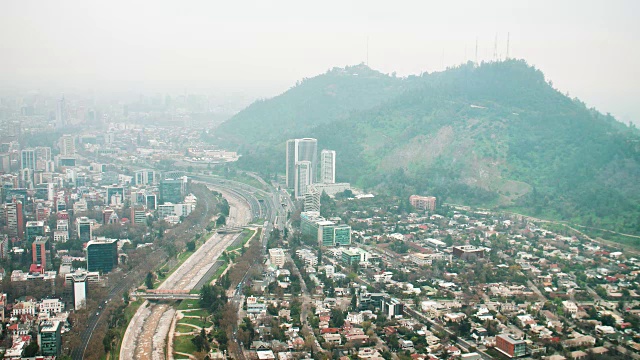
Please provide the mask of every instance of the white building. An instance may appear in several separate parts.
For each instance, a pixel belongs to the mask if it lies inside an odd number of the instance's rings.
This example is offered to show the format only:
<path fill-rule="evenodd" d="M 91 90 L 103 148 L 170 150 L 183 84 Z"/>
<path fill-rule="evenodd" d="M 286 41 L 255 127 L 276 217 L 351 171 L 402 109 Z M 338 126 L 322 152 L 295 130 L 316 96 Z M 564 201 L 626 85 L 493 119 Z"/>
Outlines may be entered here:
<path fill-rule="evenodd" d="M 336 152 L 332 150 L 325 150 L 327 149 L 321 151 L 321 159 L 320 164 L 321 168 L 320 172 L 320 176 L 319 183 L 331 184 L 335 183 L 336 156 Z"/>
<path fill-rule="evenodd" d="M 295 172 L 294 191 L 296 199 L 302 199 L 308 190 L 308 186 L 313 183 L 312 178 L 313 174 L 312 167 L 312 163 L 309 161 L 298 161 L 295 166 Z"/>
<path fill-rule="evenodd" d="M 64 231 L 68 232 L 69 220 L 67 219 L 58 219 L 56 223 L 56 229 L 60 231 Z"/>
<path fill-rule="evenodd" d="M 75 148 L 75 144 L 73 136 L 69 135 L 63 135 L 60 139 L 60 155 L 65 156 L 74 156 L 76 152 Z"/>
<path fill-rule="evenodd" d="M 12 315 L 13 317 L 17 317 L 21 315 L 36 315 L 36 307 L 37 309 L 36 303 L 35 303 L 31 301 L 23 301 L 25 302 L 20 302 L 16 304 L 13 306 Z"/>
<path fill-rule="evenodd" d="M 325 193 L 329 196 L 333 197 L 337 194 L 345 191 L 346 190 L 350 190 L 350 183 L 332 183 L 330 184 L 320 183 L 314 185 L 320 194 Z"/>
<path fill-rule="evenodd" d="M 364 321 L 364 317 L 362 313 L 356 312 L 349 312 L 347 316 L 347 321 L 348 321 L 353 324 L 360 324 Z"/>
<path fill-rule="evenodd" d="M 39 307 L 39 311 L 42 312 L 40 313 L 45 312 L 50 315 L 54 315 L 60 313 L 64 311 L 64 303 L 63 303 L 58 299 L 45 299 L 40 302 Z"/>
<path fill-rule="evenodd" d="M 315 184 L 310 184 L 312 185 L 307 186 L 307 191 L 304 195 L 304 212 L 320 212 L 320 202 L 321 192 L 317 188 Z"/>
<path fill-rule="evenodd" d="M 60 231 L 56 230 L 55 232 L 54 230 L 53 238 L 54 242 L 63 242 L 61 243 L 68 241 L 69 237 L 69 235 L 67 231 Z"/>
<path fill-rule="evenodd" d="M 72 274 L 73 294 L 73 301 L 75 310 L 79 310 L 85 307 L 86 303 L 87 278 L 87 274 Z"/>
<path fill-rule="evenodd" d="M 274 249 L 269 249 L 269 253 L 270 259 L 271 264 L 278 267 L 278 268 L 282 268 L 284 266 L 285 260 L 285 254 L 283 249 L 279 248 L 272 248 Z"/>
<path fill-rule="evenodd" d="M 570 301 L 563 301 L 562 304 L 563 305 L 563 309 L 565 312 L 566 313 L 572 317 L 575 317 L 578 311 L 578 307 L 577 306 L 574 302 Z"/>
<path fill-rule="evenodd" d="M 328 278 L 332 278 L 335 273 L 335 269 L 333 265 L 325 265 L 324 268 L 326 277 Z"/>
<path fill-rule="evenodd" d="M 310 183 L 314 183 L 315 174 L 317 167 L 317 139 L 311 138 L 305 138 L 301 139 L 291 139 L 287 141 L 286 156 L 286 184 L 288 189 L 297 188 L 297 181 L 296 179 L 298 174 L 297 163 L 305 161 L 309 162 L 310 173 L 309 175 Z"/>

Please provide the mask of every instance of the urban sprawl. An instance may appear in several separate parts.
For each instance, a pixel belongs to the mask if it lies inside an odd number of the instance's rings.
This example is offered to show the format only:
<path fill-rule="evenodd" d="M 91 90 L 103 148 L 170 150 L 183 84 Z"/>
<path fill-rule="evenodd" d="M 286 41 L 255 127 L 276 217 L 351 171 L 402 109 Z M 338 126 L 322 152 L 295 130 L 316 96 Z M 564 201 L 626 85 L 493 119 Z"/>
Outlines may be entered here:
<path fill-rule="evenodd" d="M 381 188 L 367 193 L 340 180 L 336 159 L 342 156 L 312 138 L 290 139 L 283 150 L 284 173 L 267 175 L 238 169 L 239 154 L 209 145 L 202 138 L 202 130 L 194 126 L 144 125 L 124 120 L 145 114 L 116 115 L 78 108 L 57 99 L 50 116 L 37 116 L 29 106 L 17 109 L 19 115 L 3 123 L 0 147 L 0 227 L 2 350 L 5 359 L 101 358 L 144 359 L 230 358 L 239 359 L 478 359 L 539 358 L 549 359 L 640 358 L 639 256 L 591 238 L 570 227 L 520 215 L 442 203 L 436 194 L 387 195 Z M 80 125 L 79 114 L 104 124 L 98 131 Z M 24 139 L 42 138 L 36 145 Z"/>

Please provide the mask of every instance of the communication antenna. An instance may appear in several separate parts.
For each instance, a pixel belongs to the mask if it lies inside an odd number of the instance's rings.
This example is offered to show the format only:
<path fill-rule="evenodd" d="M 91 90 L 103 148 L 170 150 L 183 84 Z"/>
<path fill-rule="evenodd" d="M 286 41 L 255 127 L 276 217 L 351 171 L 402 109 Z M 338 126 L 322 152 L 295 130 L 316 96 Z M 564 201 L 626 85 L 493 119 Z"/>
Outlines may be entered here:
<path fill-rule="evenodd" d="M 366 64 L 368 67 L 369 53 L 369 38 L 367 35 L 366 50 Z"/>
<path fill-rule="evenodd" d="M 493 58 L 494 56 L 494 61 L 497 61 L 498 56 L 497 51 L 497 42 L 498 37 L 497 32 L 495 36 L 494 47 L 494 51 Z"/>
<path fill-rule="evenodd" d="M 510 34 L 508 31 L 507 42 L 506 59 L 509 59 L 509 49 L 510 41 L 509 43 L 510 38 Z"/>
<path fill-rule="evenodd" d="M 475 52 L 475 63 L 477 66 L 478 62 L 478 39 L 476 36 Z"/>

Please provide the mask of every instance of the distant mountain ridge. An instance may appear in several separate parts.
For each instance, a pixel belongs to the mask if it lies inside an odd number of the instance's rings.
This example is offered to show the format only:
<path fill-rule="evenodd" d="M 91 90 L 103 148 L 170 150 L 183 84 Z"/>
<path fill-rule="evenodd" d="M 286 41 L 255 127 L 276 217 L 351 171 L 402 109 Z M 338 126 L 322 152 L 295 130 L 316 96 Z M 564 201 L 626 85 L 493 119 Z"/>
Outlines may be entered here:
<path fill-rule="evenodd" d="M 561 219 L 570 219 L 583 224 L 608 227 L 640 234 L 640 137 L 637 131 L 560 93 L 549 84 L 542 73 L 519 59 L 476 65 L 470 63 L 442 72 L 402 78 L 381 74 L 362 65 L 334 70 L 302 82 L 278 97 L 254 103 L 221 125 L 215 132 L 219 139 L 237 145 L 243 156 L 240 165 L 269 172 L 284 172 L 284 142 L 291 137 L 317 137 L 320 147 L 337 150 L 338 180 L 350 181 L 364 187 L 379 187 L 398 194 L 418 193 L 433 194 L 446 201 L 523 211 L 528 214 Z"/>

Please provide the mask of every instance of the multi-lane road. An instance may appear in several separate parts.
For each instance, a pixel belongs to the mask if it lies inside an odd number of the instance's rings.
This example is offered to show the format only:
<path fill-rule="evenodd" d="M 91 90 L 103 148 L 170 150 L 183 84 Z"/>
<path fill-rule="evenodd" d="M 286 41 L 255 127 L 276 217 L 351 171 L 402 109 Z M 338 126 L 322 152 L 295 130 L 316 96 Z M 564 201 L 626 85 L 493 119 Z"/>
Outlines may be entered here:
<path fill-rule="evenodd" d="M 248 225 L 256 220 L 264 221 L 261 241 L 266 252 L 266 240 L 273 229 L 277 217 L 284 218 L 284 209 L 279 200 L 279 193 L 274 188 L 270 193 L 243 183 L 209 176 L 196 175 L 191 177 L 196 181 L 206 184 L 210 189 L 222 193 L 229 203 L 232 210 L 227 221 L 227 227 L 236 227 Z M 172 315 L 174 310 L 170 307 L 154 305 L 148 306 L 144 305 L 135 315 L 126 331 L 120 353 L 121 359 L 154 359 L 160 357 L 160 353 L 153 350 L 159 347 L 164 349 L 166 345 L 165 340 L 170 329 L 165 323 L 167 318 Z M 222 253 L 236 238 L 238 234 L 216 234 L 203 245 L 162 284 L 161 289 L 182 290 L 190 290 L 201 281 Z M 235 290 L 234 299 L 242 294 L 243 280 Z"/>
<path fill-rule="evenodd" d="M 280 194 L 274 187 L 268 192 L 237 181 L 222 179 L 218 177 L 193 174 L 187 174 L 194 180 L 205 184 L 211 189 L 222 193 L 232 205 L 239 213 L 227 220 L 227 226 L 243 226 L 260 219 L 264 221 L 264 226 L 261 239 L 266 252 L 266 241 L 275 224 L 281 231 L 284 227 L 284 221 L 286 212 L 280 201 Z M 161 288 L 168 289 L 191 289 L 198 284 L 207 273 L 209 267 L 215 263 L 218 257 L 234 239 L 238 235 L 215 235 L 208 241 L 209 245 L 204 245 L 173 274 L 162 284 Z M 138 271 L 122 275 L 112 274 L 111 279 L 119 279 L 113 284 L 108 296 L 100 301 L 107 302 L 120 296 L 126 291 L 130 291 L 143 281 L 146 271 Z M 99 323 L 106 320 L 101 311 L 95 314 L 91 314 L 86 328 L 81 335 L 81 346 L 72 350 L 72 359 L 77 360 L 83 359 L 93 334 Z M 135 351 L 136 338 L 132 337 L 128 328 L 123 340 L 129 343 L 127 347 L 123 344 L 120 356 L 124 358 L 153 356 L 153 351 Z M 146 306 L 139 311 L 145 316 L 160 321 L 163 317 L 151 316 Z M 210 219 L 198 219 L 198 224 L 204 228 L 208 223 Z M 206 209 L 205 214 L 209 214 L 210 205 L 208 199 L 205 203 Z M 152 341 L 143 341 L 153 347 L 159 345 Z M 266 182 L 261 181 L 266 187 L 270 187 Z"/>
<path fill-rule="evenodd" d="M 110 286 L 110 290 L 106 297 L 100 300 L 104 308 L 104 303 L 122 296 L 124 292 L 128 292 L 138 285 L 142 283 L 147 272 L 142 268 L 137 268 L 137 270 L 123 274 L 120 270 L 108 275 Z M 83 359 L 94 332 L 100 322 L 109 320 L 103 314 L 102 309 L 96 313 L 90 313 L 87 323 L 87 326 L 81 334 L 81 345 L 71 351 L 71 355 L 74 360 L 81 360 Z M 203 202 L 204 206 L 204 210 L 200 218 L 194 220 L 195 223 L 204 228 L 210 221 L 206 214 L 210 214 L 210 210 L 214 205 L 210 197 L 200 196 L 199 200 Z M 191 229 L 184 228 L 184 223 L 168 231 L 178 233 L 187 232 Z M 156 248 L 147 258 L 153 258 L 157 254 L 163 250 Z"/>
<path fill-rule="evenodd" d="M 120 355 L 120 359 L 155 359 L 161 357 L 166 346 L 166 341 L 170 328 L 169 324 L 175 311 L 172 307 L 161 304 L 145 303 L 134 316 L 124 335 Z M 181 290 L 190 291 L 198 284 L 224 251 L 240 234 L 221 234 L 215 233 L 205 243 L 162 283 L 159 289 L 168 290 Z M 230 226 L 244 226 L 249 224 L 253 219 L 250 203 L 242 196 L 235 192 L 231 192 L 212 185 L 208 185 L 211 189 L 222 193 L 229 203 L 230 207 L 230 213 L 226 223 Z M 156 352 L 159 347 L 162 351 Z"/>

